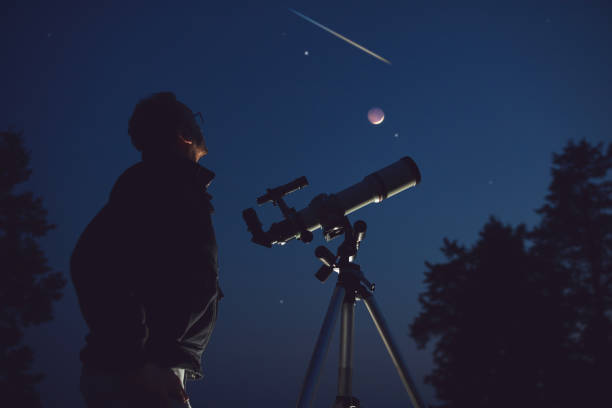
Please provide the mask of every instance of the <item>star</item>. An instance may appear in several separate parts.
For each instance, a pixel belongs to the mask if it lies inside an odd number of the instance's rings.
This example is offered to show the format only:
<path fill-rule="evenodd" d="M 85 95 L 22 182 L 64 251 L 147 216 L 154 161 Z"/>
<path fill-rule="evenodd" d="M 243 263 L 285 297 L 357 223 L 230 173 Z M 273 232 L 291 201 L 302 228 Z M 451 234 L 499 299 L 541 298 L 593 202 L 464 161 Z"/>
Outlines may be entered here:
<path fill-rule="evenodd" d="M 280 301 L 280 304 L 284 304 L 284 300 L 282 298 Z"/>
<path fill-rule="evenodd" d="M 304 55 L 307 56 L 309 55 L 309 51 L 307 49 L 305 52 L 304 50 Z"/>
<path fill-rule="evenodd" d="M 399 133 L 395 133 L 394 136 L 395 138 L 399 138 Z"/>

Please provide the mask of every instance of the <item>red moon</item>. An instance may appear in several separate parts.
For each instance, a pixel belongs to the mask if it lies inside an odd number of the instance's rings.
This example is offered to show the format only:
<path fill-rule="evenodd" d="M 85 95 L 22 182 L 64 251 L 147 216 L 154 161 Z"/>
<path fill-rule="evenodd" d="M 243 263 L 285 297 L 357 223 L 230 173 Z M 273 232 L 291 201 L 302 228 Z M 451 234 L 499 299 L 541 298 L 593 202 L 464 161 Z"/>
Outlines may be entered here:
<path fill-rule="evenodd" d="M 377 107 L 373 107 L 375 108 L 371 108 L 368 112 L 368 121 L 374 125 L 378 125 L 384 121 L 385 116 L 383 110 Z"/>

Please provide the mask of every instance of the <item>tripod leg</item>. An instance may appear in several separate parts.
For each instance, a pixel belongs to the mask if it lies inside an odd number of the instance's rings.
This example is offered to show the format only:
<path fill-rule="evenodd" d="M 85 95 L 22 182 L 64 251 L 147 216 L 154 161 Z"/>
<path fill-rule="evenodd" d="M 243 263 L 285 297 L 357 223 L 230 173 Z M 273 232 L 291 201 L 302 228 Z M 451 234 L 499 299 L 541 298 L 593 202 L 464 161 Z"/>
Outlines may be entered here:
<path fill-rule="evenodd" d="M 338 397 L 351 396 L 352 392 L 352 372 L 353 350 L 354 326 L 355 302 L 355 297 L 347 294 L 342 305 L 341 316 L 341 323 L 340 356 L 338 380 Z"/>
<path fill-rule="evenodd" d="M 345 294 L 345 289 L 340 285 L 336 285 L 328 308 L 310 361 L 297 404 L 297 408 L 309 408 L 314 398 L 322 365 L 328 350 L 338 314 Z"/>
<path fill-rule="evenodd" d="M 402 359 L 394 342 L 391 337 L 390 332 L 373 296 L 368 292 L 363 298 L 369 313 L 374 322 L 379 333 L 405 387 L 408 393 L 414 408 L 426 408 L 426 406 L 419 395 L 415 385 L 409 374 L 405 364 Z"/>
<path fill-rule="evenodd" d="M 350 290 L 346 295 L 342 304 L 341 314 L 340 347 L 340 353 L 338 377 L 338 393 L 333 408 L 359 408 L 359 400 L 352 395 L 352 380 L 353 358 L 354 322 L 356 297 Z"/>

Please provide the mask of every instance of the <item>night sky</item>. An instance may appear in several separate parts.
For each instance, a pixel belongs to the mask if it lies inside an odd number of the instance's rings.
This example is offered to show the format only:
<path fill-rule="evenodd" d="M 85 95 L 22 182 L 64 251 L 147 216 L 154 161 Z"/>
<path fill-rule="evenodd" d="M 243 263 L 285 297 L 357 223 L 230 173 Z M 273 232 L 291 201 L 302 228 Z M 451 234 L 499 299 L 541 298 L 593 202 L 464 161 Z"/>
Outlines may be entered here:
<path fill-rule="evenodd" d="M 425 400 L 433 401 L 434 391 L 422 381 L 432 368 L 431 349 L 417 350 L 407 328 L 419 311 L 418 294 L 423 291 L 424 261 L 444 261 L 439 249 L 445 236 L 471 245 L 491 213 L 505 223 L 535 225 L 549 183 L 552 152 L 560 152 L 570 138 L 609 142 L 612 128 L 612 14 L 609 2 L 507 1 L 369 1 L 221 2 L 14 2 L 0 6 L 1 82 L 0 128 L 22 130 L 31 156 L 32 180 L 22 187 L 42 196 L 51 222 L 59 226 L 40 241 L 52 268 L 68 275 L 69 258 L 80 233 L 105 203 L 117 176 L 140 159 L 127 134 L 127 122 L 138 100 L 157 91 L 172 91 L 193 110 L 204 113 L 204 132 L 210 153 L 199 162 L 218 174 L 210 189 L 216 211 L 213 219 L 219 244 L 221 286 L 225 293 L 216 329 L 204 357 L 205 380 L 186 384 L 194 407 L 294 406 L 333 287 L 333 280 L 323 285 L 313 276 L 321 264 L 314 256 L 315 246 L 325 243 L 319 231 L 309 246 L 297 241 L 270 249 L 253 244 L 240 214 L 268 189 L 306 175 L 311 185 L 287 197 L 287 204 L 301 210 L 316 194 L 337 192 L 406 155 L 413 158 L 421 170 L 423 183 L 382 203 L 367 206 L 349 217 L 367 221 L 368 232 L 357 259 L 369 280 L 376 283 L 375 296 Z M 47 375 L 39 388 L 45 407 L 84 407 L 78 388 L 81 349 L 87 329 L 79 311 L 74 287 L 68 282 L 62 300 L 54 304 L 55 320 L 27 332 L 27 342 L 35 349 L 35 369 Z M 407 407 L 409 399 L 362 303 L 356 313 L 354 392 L 364 407 Z M 338 337 L 336 333 L 325 366 L 315 406 L 328 408 L 335 397 Z M 291 7 L 388 59 L 393 65 L 385 64 L 288 11 Z M 270 204 L 256 209 L 266 228 L 283 216 Z M 375 106 L 383 109 L 387 117 L 378 127 L 367 122 L 367 111 Z M 329 243 L 334 252 L 341 238 Z"/>

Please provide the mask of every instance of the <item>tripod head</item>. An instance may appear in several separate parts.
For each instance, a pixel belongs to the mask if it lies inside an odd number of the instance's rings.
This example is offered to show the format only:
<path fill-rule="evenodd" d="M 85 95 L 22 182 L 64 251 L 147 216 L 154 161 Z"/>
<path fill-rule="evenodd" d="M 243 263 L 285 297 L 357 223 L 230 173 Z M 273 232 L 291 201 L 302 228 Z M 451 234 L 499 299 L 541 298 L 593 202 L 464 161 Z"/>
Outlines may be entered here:
<path fill-rule="evenodd" d="M 359 265 L 352 262 L 357 254 L 360 244 L 364 239 L 367 225 L 364 221 L 358 220 L 352 227 L 350 222 L 345 215 L 345 221 L 343 225 L 343 229 L 345 236 L 344 240 L 337 250 L 337 255 L 334 255 L 326 246 L 320 246 L 316 248 L 315 255 L 323 264 L 314 276 L 324 283 L 334 271 L 340 274 L 339 279 L 349 279 L 354 280 L 354 284 L 360 286 L 361 283 L 370 291 L 374 291 L 375 285 L 369 282 L 362 273 Z"/>

